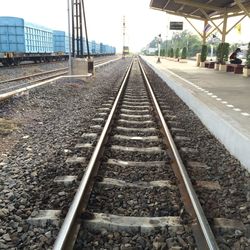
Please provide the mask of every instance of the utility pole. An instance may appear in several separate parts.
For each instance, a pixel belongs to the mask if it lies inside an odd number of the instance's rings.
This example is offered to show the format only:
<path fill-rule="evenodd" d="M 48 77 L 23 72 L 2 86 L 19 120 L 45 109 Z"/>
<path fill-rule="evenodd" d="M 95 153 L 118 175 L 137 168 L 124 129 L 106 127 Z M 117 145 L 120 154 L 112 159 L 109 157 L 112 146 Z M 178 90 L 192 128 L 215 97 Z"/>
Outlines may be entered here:
<path fill-rule="evenodd" d="M 125 20 L 125 16 L 123 16 L 123 48 L 122 57 L 124 60 L 125 56 L 125 35 L 126 27 Z"/>
<path fill-rule="evenodd" d="M 69 51 L 69 75 L 73 74 L 72 73 L 72 62 L 71 47 L 71 33 L 70 26 L 71 28 L 70 23 L 70 0 L 67 0 L 67 4 L 68 18 L 68 35 Z"/>
<path fill-rule="evenodd" d="M 160 58 L 160 52 L 162 40 L 161 35 L 160 33 L 157 38 L 158 46 L 158 56 L 157 63 L 161 63 Z"/>

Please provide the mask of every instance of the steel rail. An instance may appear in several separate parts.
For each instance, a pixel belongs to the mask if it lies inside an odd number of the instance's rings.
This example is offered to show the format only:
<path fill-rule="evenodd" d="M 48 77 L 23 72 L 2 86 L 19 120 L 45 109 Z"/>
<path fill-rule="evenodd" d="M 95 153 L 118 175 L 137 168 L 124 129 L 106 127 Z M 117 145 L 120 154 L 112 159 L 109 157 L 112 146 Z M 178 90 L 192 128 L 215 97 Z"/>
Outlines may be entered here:
<path fill-rule="evenodd" d="M 2 91 L 3 92 L 10 89 L 20 89 L 24 86 L 28 84 L 30 86 L 35 85 L 33 84 L 37 83 L 51 79 L 56 78 L 56 77 L 64 75 L 68 73 L 68 71 L 62 71 L 64 72 L 54 74 L 49 76 L 44 76 L 43 78 L 39 78 L 31 81 L 29 82 L 21 83 L 20 85 L 20 83 L 15 85 L 4 88 L 0 88 L 0 96 Z M 11 90 L 13 91 L 15 90 Z"/>
<path fill-rule="evenodd" d="M 46 71 L 40 73 L 34 74 L 28 76 L 24 76 L 20 77 L 7 80 L 1 81 L 0 80 L 0 84 L 2 84 L 16 81 L 28 79 L 28 78 L 40 76 L 46 74 L 57 72 L 61 71 L 66 70 L 69 68 L 67 67 L 63 68 L 57 69 L 56 70 Z"/>
<path fill-rule="evenodd" d="M 46 74 L 57 72 L 64 70 L 67 70 L 68 68 L 69 67 L 65 67 L 63 68 L 58 69 L 47 71 L 46 71 L 34 74 L 26 76 L 19 77 L 7 80 L 0 81 L 0 84 L 3 84 L 11 82 L 23 80 L 34 77 L 40 76 Z M 120 59 L 120 57 L 116 58 L 115 58 L 111 60 L 106 61 L 104 57 L 102 60 L 97 60 L 96 63 L 95 67 L 99 67 L 105 65 L 109 63 Z"/>
<path fill-rule="evenodd" d="M 34 81 L 22 84 L 17 84 L 19 85 L 9 87 L 2 89 L 0 89 L 0 101 L 6 100 L 7 99 L 18 94 L 40 86 L 51 82 L 54 81 L 59 80 L 62 78 L 73 78 L 90 77 L 92 74 L 89 73 L 85 75 L 70 75 L 64 76 L 64 75 L 69 72 L 67 71 L 51 76 L 41 79 L 34 80 Z M 96 68 L 101 67 L 105 65 L 120 59 L 120 58 L 112 60 L 111 60 L 104 63 L 98 64 L 94 67 Z M 5 93 L 1 93 L 1 91 L 5 91 L 7 89 L 14 89 L 15 87 L 16 89 Z M 24 86 L 28 84 L 30 84 L 29 86 L 23 87 Z M 46 74 L 46 72 L 45 72 L 42 74 Z"/>
<path fill-rule="evenodd" d="M 194 209 L 201 228 L 206 241 L 207 245 L 209 249 L 214 250 L 219 249 L 214 236 L 203 210 L 196 194 L 193 188 L 192 184 L 188 175 L 186 169 L 180 156 L 177 148 L 175 144 L 172 136 L 163 116 L 160 108 L 153 91 L 151 86 L 147 78 L 146 74 L 142 65 L 139 59 L 139 64 L 145 80 L 147 86 L 151 96 L 157 112 L 161 123 L 168 140 L 171 146 L 171 149 L 174 155 L 180 171 L 183 180 L 190 199 L 192 203 L 192 205 Z"/>
<path fill-rule="evenodd" d="M 68 246 L 69 242 L 67 242 L 69 238 L 72 238 L 72 231 L 78 216 L 82 211 L 82 199 L 86 194 L 89 190 L 88 191 L 88 186 L 90 182 L 91 176 L 97 161 L 99 155 L 104 143 L 107 133 L 109 129 L 120 99 L 124 90 L 131 70 L 133 64 L 133 60 L 128 68 L 125 76 L 123 80 L 117 96 L 115 100 L 112 108 L 106 122 L 102 132 L 95 148 L 80 184 L 80 185 L 75 195 L 72 203 L 67 214 L 60 230 L 57 238 L 53 247 L 54 250 L 58 250 L 69 249 Z"/>

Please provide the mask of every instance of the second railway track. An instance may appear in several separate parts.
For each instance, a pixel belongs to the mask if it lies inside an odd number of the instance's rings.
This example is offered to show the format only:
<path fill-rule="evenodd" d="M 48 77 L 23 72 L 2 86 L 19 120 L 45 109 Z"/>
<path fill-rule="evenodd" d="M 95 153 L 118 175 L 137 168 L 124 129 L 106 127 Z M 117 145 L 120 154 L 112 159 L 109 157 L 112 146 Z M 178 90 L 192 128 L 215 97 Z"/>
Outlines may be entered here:
<path fill-rule="evenodd" d="M 112 105 L 108 102 L 100 111 L 100 118 L 96 120 L 97 124 L 92 127 L 94 133 L 84 134 L 76 147 L 77 159 L 83 160 L 86 152 L 92 145 L 95 138 L 99 138 L 82 180 L 61 229 L 53 249 L 67 249 L 75 244 L 74 249 L 91 249 L 96 248 L 115 249 L 120 246 L 140 249 L 165 249 L 167 240 L 175 236 L 184 248 L 214 249 L 218 248 L 213 235 L 184 167 L 169 130 L 166 125 L 155 97 L 139 61 L 135 59 L 128 71 L 116 98 Z M 104 127 L 98 124 L 106 119 Z M 169 116 L 171 120 L 171 110 Z"/>
<path fill-rule="evenodd" d="M 28 90 L 34 86 L 34 87 L 39 86 L 41 82 L 55 79 L 55 80 L 59 77 L 67 74 L 68 72 L 68 67 L 64 67 L 62 68 L 56 69 L 42 72 L 24 76 L 22 76 L 6 80 L 0 81 L 0 101 L 8 98 L 14 95 L 21 93 L 26 90 Z M 101 59 L 99 59 L 96 63 L 95 67 L 99 67 L 108 63 L 115 60 L 120 59 L 115 57 L 113 58 L 115 59 L 109 60 L 107 62 L 107 58 Z"/>

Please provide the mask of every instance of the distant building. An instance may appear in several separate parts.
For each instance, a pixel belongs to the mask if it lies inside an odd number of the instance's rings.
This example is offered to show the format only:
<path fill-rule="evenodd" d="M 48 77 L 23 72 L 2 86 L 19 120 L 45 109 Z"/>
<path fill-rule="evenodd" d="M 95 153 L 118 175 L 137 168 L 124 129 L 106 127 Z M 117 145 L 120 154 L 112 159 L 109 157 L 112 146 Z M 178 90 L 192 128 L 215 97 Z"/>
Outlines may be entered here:
<path fill-rule="evenodd" d="M 127 46 L 123 46 L 123 55 L 128 55 L 129 53 L 129 47 Z"/>

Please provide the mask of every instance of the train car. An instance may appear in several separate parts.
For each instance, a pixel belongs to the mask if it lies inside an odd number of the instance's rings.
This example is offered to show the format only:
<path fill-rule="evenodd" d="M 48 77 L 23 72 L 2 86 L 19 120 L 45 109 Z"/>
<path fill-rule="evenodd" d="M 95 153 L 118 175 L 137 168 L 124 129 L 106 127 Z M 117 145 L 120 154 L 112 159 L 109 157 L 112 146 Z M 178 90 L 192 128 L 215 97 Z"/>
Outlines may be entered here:
<path fill-rule="evenodd" d="M 66 36 L 64 31 L 62 31 L 54 30 L 53 33 L 53 52 L 56 53 L 65 53 L 66 49 L 66 42 L 67 36 Z M 68 46 L 68 43 L 67 44 Z M 67 49 L 68 51 L 68 48 Z"/>
<path fill-rule="evenodd" d="M 1 61 L 5 66 L 8 62 L 10 57 L 11 58 L 16 54 L 21 54 L 25 52 L 25 46 L 24 25 L 24 19 L 20 18 L 6 17 L 0 17 L 0 59 Z"/>
<path fill-rule="evenodd" d="M 53 30 L 42 26 L 27 22 L 23 18 L 9 17 L 0 17 L 0 61 L 2 64 L 7 66 L 12 64 L 17 65 L 22 61 L 35 61 L 33 62 L 49 61 L 63 59 L 65 60 L 68 55 L 65 55 L 65 45 L 61 44 L 66 41 L 59 41 L 58 38 L 62 39 L 63 34 L 59 35 L 60 31 L 53 32 Z M 55 47 L 57 51 L 62 50 L 63 54 L 57 55 L 53 54 Z M 55 37 L 56 41 L 54 42 Z"/>
<path fill-rule="evenodd" d="M 100 43 L 96 43 L 95 45 L 96 47 L 95 51 L 97 52 L 94 54 L 99 55 L 101 54 L 100 49 Z"/>
<path fill-rule="evenodd" d="M 53 52 L 53 30 L 47 28 L 42 26 L 31 23 L 24 21 L 24 25 L 23 27 L 24 31 L 25 43 L 25 53 L 36 54 L 48 54 Z"/>
<path fill-rule="evenodd" d="M 0 17 L 0 61 L 2 64 L 7 66 L 12 64 L 17 65 L 22 61 L 31 61 L 36 62 L 58 60 L 65 60 L 68 58 L 69 50 L 69 41 L 68 37 L 64 31 L 50 29 L 42 26 L 27 22 L 23 18 L 11 17 Z M 91 55 L 104 55 L 113 54 L 113 50 L 109 46 L 102 43 L 98 44 L 93 40 L 89 42 L 89 50 Z M 86 39 L 83 37 L 83 54 L 87 55 Z M 75 48 L 77 44 L 75 41 Z"/>

